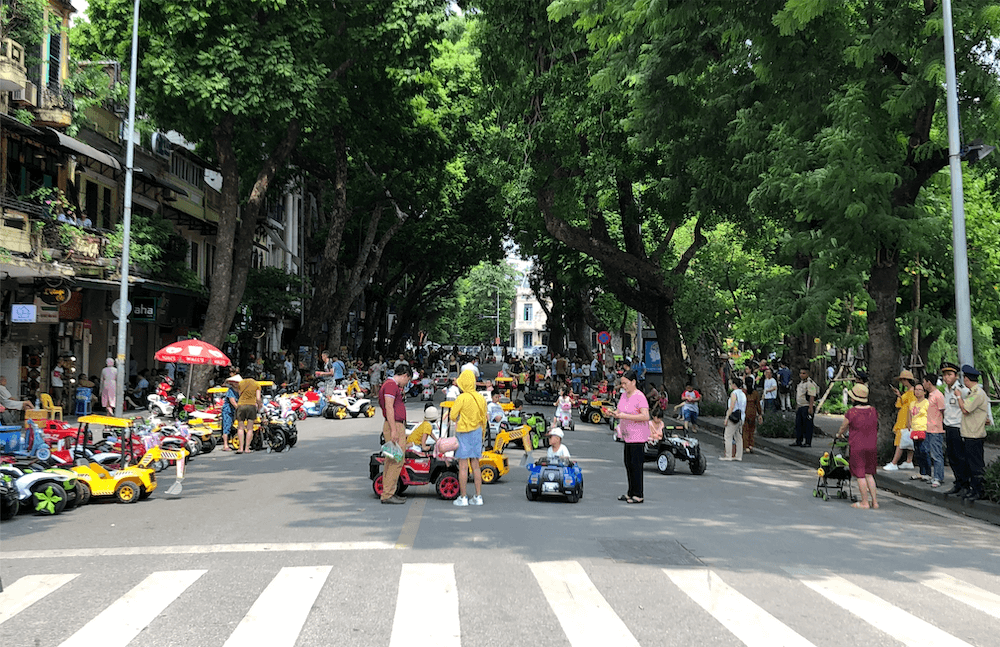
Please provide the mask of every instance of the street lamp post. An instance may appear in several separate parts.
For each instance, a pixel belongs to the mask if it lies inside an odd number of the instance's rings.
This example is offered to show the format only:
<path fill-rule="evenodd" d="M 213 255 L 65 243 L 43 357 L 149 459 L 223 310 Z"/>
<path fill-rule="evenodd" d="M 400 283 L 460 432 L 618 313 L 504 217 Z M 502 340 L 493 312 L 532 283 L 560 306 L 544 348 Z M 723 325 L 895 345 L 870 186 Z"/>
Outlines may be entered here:
<path fill-rule="evenodd" d="M 123 219 L 123 237 L 118 317 L 117 356 L 118 367 L 116 384 L 115 415 L 121 417 L 123 412 L 125 381 L 128 374 L 127 347 L 128 317 L 130 313 L 128 306 L 128 287 L 133 174 L 134 155 L 135 103 L 137 71 L 138 29 L 140 0 L 134 0 L 130 78 L 129 87 L 129 103 L 127 129 L 125 192 Z"/>

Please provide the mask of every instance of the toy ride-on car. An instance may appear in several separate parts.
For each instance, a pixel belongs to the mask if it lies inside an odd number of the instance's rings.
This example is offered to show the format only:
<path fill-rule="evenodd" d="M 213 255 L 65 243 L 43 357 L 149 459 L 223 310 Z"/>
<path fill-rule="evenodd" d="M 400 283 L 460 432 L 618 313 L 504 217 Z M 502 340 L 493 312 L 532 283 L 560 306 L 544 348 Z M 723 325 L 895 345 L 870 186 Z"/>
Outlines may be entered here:
<path fill-rule="evenodd" d="M 662 474 L 668 475 L 674 473 L 677 460 L 686 461 L 692 474 L 699 475 L 703 474 L 707 468 L 707 460 L 697 439 L 684 436 L 685 430 L 683 423 L 674 421 L 665 421 L 661 436 L 652 436 L 644 448 L 644 462 L 655 462 L 658 471 Z"/>
<path fill-rule="evenodd" d="M 614 404 L 609 400 L 596 396 L 592 399 L 588 400 L 581 399 L 579 415 L 581 421 L 599 425 L 605 422 L 604 408 L 613 408 Z"/>
<path fill-rule="evenodd" d="M 459 495 L 460 491 L 457 461 L 439 458 L 431 453 L 406 451 L 396 494 L 402 494 L 407 487 L 433 484 L 438 495 L 445 500 L 455 500 Z M 381 467 L 385 459 L 380 452 L 371 455 L 369 467 L 373 490 L 376 496 L 381 498 L 383 490 L 383 476 Z"/>
<path fill-rule="evenodd" d="M 542 458 L 528 466 L 529 476 L 526 488 L 526 497 L 530 500 L 535 501 L 541 496 L 565 496 L 568 502 L 575 503 L 583 497 L 583 475 L 578 463 L 570 459 L 560 458 L 551 459 Z"/>

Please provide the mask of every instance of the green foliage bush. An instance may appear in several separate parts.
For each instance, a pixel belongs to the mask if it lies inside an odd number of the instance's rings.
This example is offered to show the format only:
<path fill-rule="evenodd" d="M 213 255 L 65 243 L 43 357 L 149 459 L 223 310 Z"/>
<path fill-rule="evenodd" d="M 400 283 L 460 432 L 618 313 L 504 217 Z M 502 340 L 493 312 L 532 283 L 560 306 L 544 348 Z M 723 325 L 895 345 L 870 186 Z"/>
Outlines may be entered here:
<path fill-rule="evenodd" d="M 996 459 L 987 466 L 983 476 L 984 493 L 988 499 L 994 502 L 1000 503 L 1000 459 Z"/>
<path fill-rule="evenodd" d="M 725 415 L 727 408 L 727 404 L 723 403 L 708 401 L 702 401 L 700 404 L 700 416 L 721 417 Z"/>
<path fill-rule="evenodd" d="M 795 412 L 768 412 L 761 423 L 758 423 L 756 430 L 758 435 L 767 438 L 790 438 L 794 437 Z"/>

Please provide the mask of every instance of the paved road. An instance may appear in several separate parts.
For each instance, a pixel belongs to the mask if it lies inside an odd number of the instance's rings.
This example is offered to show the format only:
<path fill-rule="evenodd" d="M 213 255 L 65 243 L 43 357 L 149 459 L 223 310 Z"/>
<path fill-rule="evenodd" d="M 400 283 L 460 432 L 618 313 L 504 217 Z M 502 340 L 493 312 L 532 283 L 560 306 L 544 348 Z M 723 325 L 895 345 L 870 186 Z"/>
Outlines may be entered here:
<path fill-rule="evenodd" d="M 645 505 L 626 505 L 615 498 L 626 490 L 620 448 L 602 427 L 579 423 L 566 442 L 586 473 L 586 497 L 578 503 L 525 500 L 523 470 L 512 455 L 512 473 L 484 490 L 485 507 L 456 508 L 426 488 L 409 488 L 406 506 L 381 506 L 372 493 L 367 466 L 380 426 L 376 420 L 309 420 L 300 424 L 300 443 L 288 453 L 240 456 L 215 452 L 191 462 L 182 498 L 170 499 L 160 493 L 137 505 L 95 504 L 48 519 L 23 515 L 0 526 L 0 576 L 7 590 L 0 597 L 0 642 L 4 647 L 72 645 L 217 646 L 274 645 L 651 645 L 996 645 L 1000 629 L 1000 559 L 997 528 L 886 496 L 879 511 L 853 510 L 843 501 L 813 499 L 814 472 L 776 457 L 754 454 L 741 463 L 720 463 L 715 438 L 704 437 L 711 460 L 706 475 L 692 476 L 681 463 L 676 475 L 663 476 L 647 465 Z M 422 408 L 416 401 L 408 406 L 414 418 Z"/>

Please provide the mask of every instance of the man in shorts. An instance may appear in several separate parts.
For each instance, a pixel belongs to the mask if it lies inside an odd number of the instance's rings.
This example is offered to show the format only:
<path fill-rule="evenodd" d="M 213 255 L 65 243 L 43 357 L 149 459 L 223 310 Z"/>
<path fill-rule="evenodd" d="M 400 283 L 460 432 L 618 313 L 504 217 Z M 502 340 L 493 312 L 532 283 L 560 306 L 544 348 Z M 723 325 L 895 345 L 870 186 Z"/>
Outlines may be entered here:
<path fill-rule="evenodd" d="M 257 381 L 251 378 L 244 378 L 239 384 L 238 391 L 239 395 L 236 408 L 237 436 L 240 448 L 235 452 L 244 454 L 252 451 L 250 447 L 253 435 L 253 426 L 262 403 L 261 390 Z"/>
<path fill-rule="evenodd" d="M 410 373 L 409 367 L 405 362 L 394 366 L 393 376 L 382 384 L 378 397 L 384 418 L 383 433 L 386 442 L 393 442 L 403 448 L 406 436 L 406 413 L 403 388 L 409 381 Z M 383 463 L 382 485 L 383 489 L 380 499 L 381 504 L 404 504 L 406 499 L 396 494 L 398 482 L 403 463 L 386 456 Z"/>

